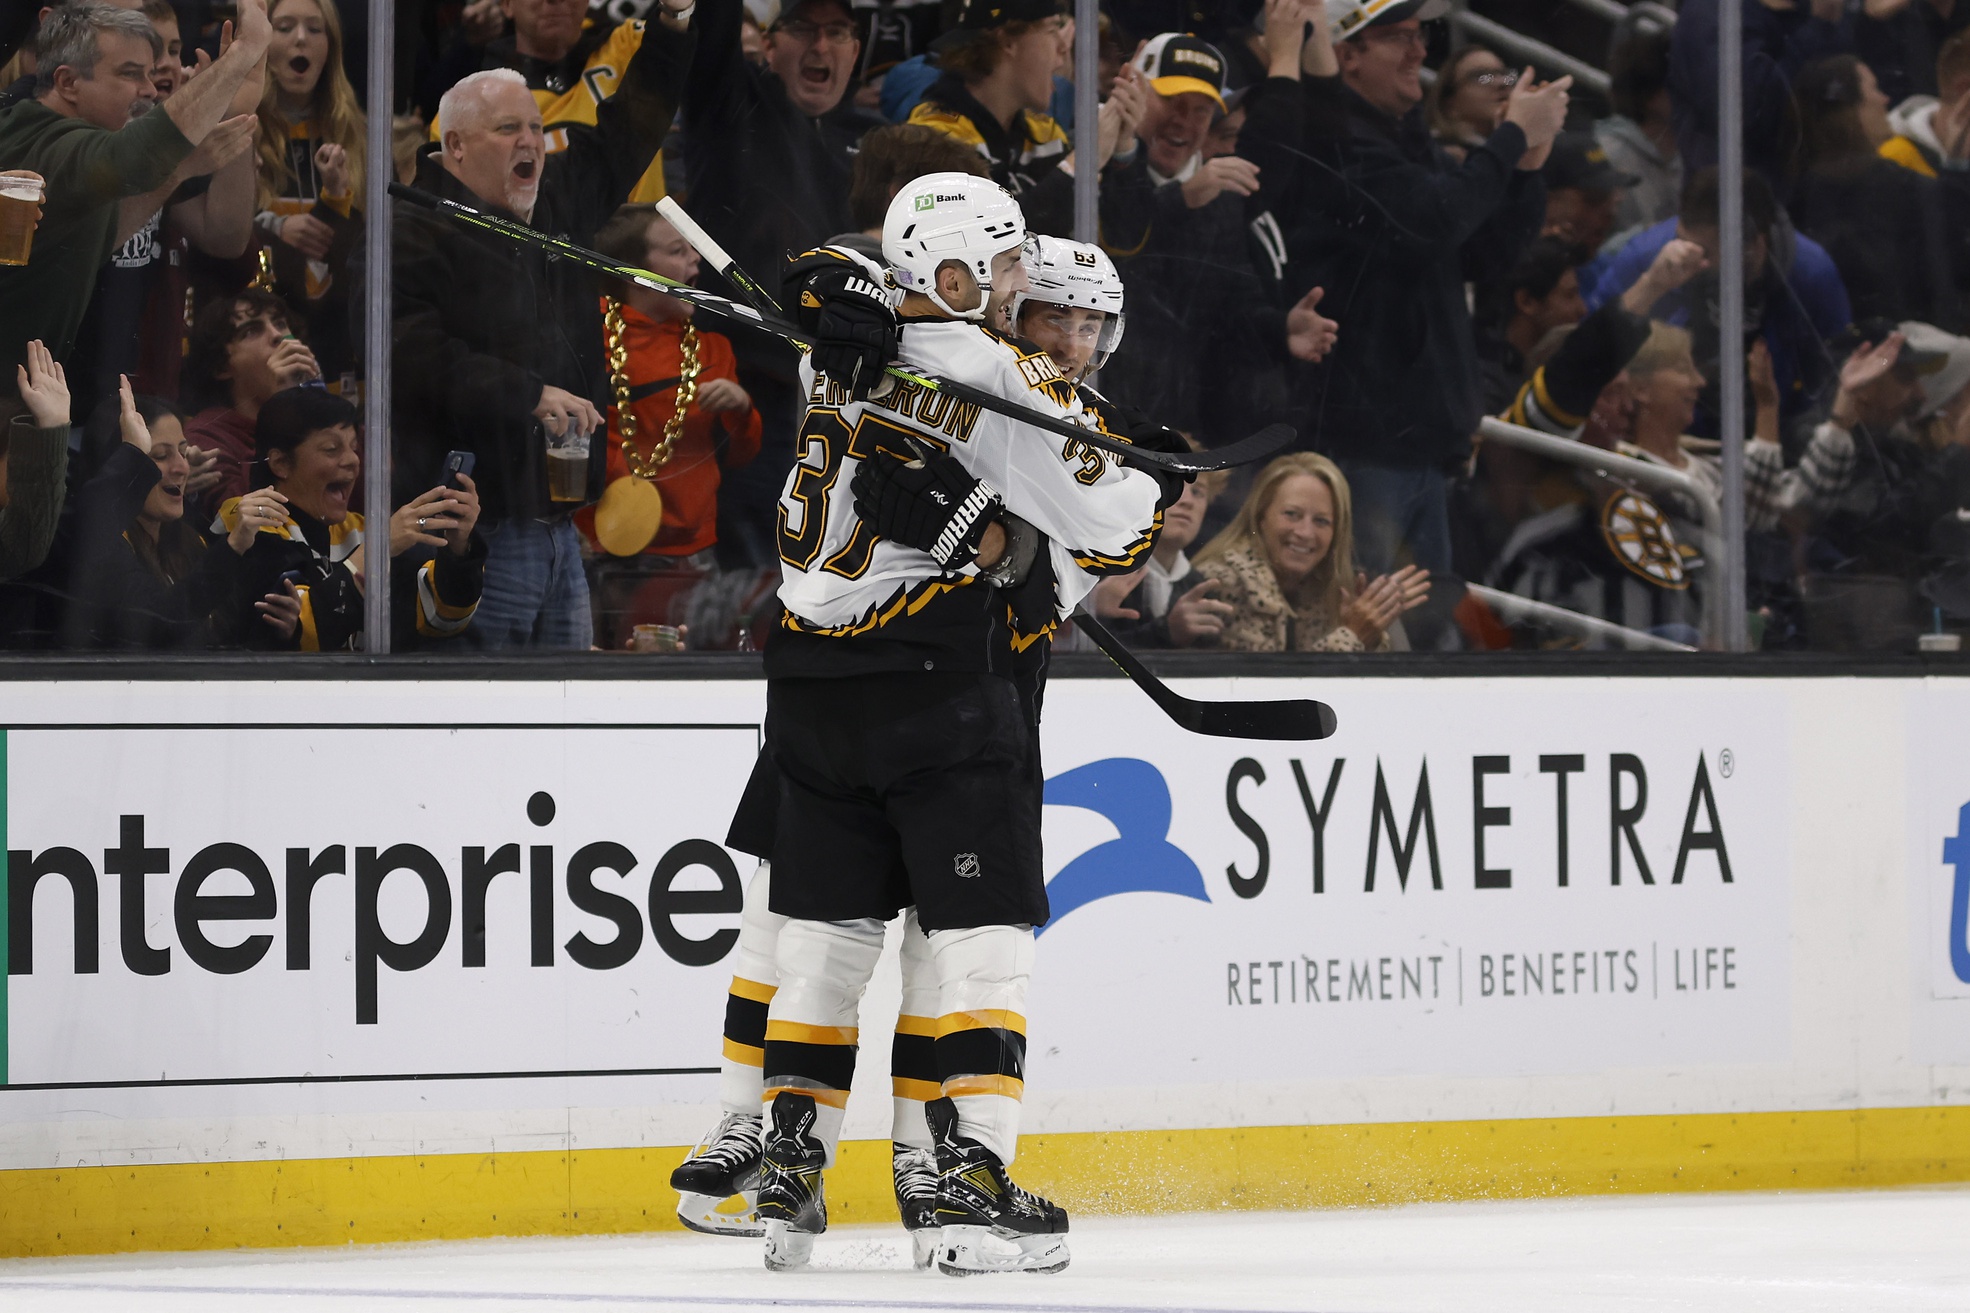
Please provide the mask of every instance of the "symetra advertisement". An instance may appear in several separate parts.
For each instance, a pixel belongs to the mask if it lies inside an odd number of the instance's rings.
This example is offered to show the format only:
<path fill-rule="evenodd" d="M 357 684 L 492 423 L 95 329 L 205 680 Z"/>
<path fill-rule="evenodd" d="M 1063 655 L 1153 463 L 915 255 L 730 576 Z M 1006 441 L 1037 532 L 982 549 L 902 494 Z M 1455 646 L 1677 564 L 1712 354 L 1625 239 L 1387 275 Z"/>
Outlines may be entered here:
<path fill-rule="evenodd" d="M 281 1090 L 336 1084 L 340 1107 L 413 1108 L 469 1083 L 552 1080 L 556 1100 L 705 1100 L 749 859 L 720 844 L 759 743 L 760 686 L 732 682 L 623 684 L 491 701 L 475 686 L 305 685 L 186 688 L 150 701 L 151 719 L 106 706 L 101 719 L 16 715 L 6 734 L 7 1020 L 1 1117 L 50 1115 L 28 1092 L 170 1090 L 177 1116 L 235 1107 L 242 1087 L 262 1113 L 281 1107 Z M 1030 1009 L 1034 1091 L 1432 1074 L 1510 1077 L 1643 1066 L 1783 1060 L 1790 1032 L 1787 686 L 1680 680 L 1649 686 L 1619 681 L 1353 681 L 1320 690 L 1341 712 L 1335 738 L 1303 745 L 1200 738 L 1175 728 L 1125 682 L 1057 681 L 1046 703 L 1047 849 L 1054 920 L 1042 930 Z M 1190 696 L 1276 697 L 1314 684 L 1192 681 Z M 863 1046 L 863 1077 L 879 1079 L 888 1044 Z M 871 1037 L 888 1028 L 877 988 L 862 1021 Z"/>
<path fill-rule="evenodd" d="M 1494 682 L 1445 701 L 1426 684 L 1348 687 L 1341 732 L 1326 742 L 1297 745 L 1200 739 L 1127 712 L 1124 688 L 1099 685 L 1049 703 L 1048 847 L 1055 921 L 1041 934 L 1033 1011 L 1034 1083 L 1071 1086 L 1392 1075 L 1516 1076 L 1664 1064 L 1777 1060 L 1785 1057 L 1791 964 L 1786 692 L 1780 685 L 1675 684 L 1675 694 L 1623 715 L 1620 686 L 1596 681 Z"/>

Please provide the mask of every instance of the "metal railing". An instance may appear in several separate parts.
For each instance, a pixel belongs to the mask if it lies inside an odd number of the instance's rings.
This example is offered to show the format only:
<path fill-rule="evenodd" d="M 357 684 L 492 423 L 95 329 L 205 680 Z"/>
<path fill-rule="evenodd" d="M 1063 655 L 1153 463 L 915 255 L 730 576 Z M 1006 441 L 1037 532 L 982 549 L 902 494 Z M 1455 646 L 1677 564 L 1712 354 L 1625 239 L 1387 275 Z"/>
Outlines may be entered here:
<path fill-rule="evenodd" d="M 1619 643 L 1631 650 L 1695 652 L 1695 647 L 1550 604 L 1479 584 L 1465 584 L 1468 593 L 1483 602 L 1507 622 L 1519 619 L 1535 622 L 1587 640 L 1608 640 Z"/>
<path fill-rule="evenodd" d="M 1619 28 L 1638 22 L 1643 22 L 1666 29 L 1674 26 L 1677 20 L 1676 11 L 1668 6 L 1651 0 L 1638 0 L 1631 4 L 1624 4 L 1617 0 L 1566 0 L 1572 5 L 1606 21 Z"/>
<path fill-rule="evenodd" d="M 1521 34 L 1495 21 L 1463 9 L 1452 11 L 1449 21 L 1457 32 L 1465 38 L 1483 43 L 1504 56 L 1572 76 L 1576 85 L 1606 97 L 1612 86 L 1607 73 L 1552 46 Z"/>
<path fill-rule="evenodd" d="M 392 485 L 391 389 L 393 206 L 387 186 L 395 180 L 392 147 L 392 107 L 395 103 L 395 21 L 393 0 L 368 0 L 368 63 L 364 241 L 368 285 L 364 291 L 364 380 L 362 393 L 367 440 L 363 449 L 364 496 L 373 536 L 381 528 L 367 553 L 364 648 L 372 654 L 389 654 L 392 640 L 391 559 L 388 548 Z"/>
<path fill-rule="evenodd" d="M 1721 505 L 1705 488 L 1682 471 L 1629 457 L 1572 440 L 1488 417 L 1479 423 L 1481 437 L 1637 485 L 1646 490 L 1668 492 L 1685 497 L 1699 509 L 1705 557 L 1716 565 L 1704 590 L 1704 635 L 1707 646 L 1725 647 L 1730 634 L 1725 619 L 1728 576 L 1742 568 L 1742 544 L 1730 544 L 1723 532 L 1724 519 Z"/>
<path fill-rule="evenodd" d="M 1668 5 L 1651 0 L 1639 0 L 1627 7 L 1629 15 L 1652 21 L 1666 30 L 1674 27 L 1678 20 L 1677 11 Z"/>
<path fill-rule="evenodd" d="M 1630 16 L 1630 7 L 1615 0 L 1567 0 L 1574 6 L 1617 26 L 1627 21 Z"/>

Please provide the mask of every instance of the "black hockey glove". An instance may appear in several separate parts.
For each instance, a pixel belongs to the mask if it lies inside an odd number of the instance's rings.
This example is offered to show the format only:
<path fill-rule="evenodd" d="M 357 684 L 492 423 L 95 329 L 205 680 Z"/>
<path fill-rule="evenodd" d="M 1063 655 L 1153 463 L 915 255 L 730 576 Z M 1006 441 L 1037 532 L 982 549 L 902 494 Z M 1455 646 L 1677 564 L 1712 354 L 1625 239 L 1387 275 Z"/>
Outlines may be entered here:
<path fill-rule="evenodd" d="M 899 324 L 886 292 L 867 269 L 846 259 L 822 259 L 825 250 L 802 257 L 789 269 L 789 291 L 793 293 L 800 324 L 812 334 L 811 359 L 817 371 L 837 383 L 849 387 L 855 400 L 866 400 L 884 378 L 884 367 L 897 357 Z"/>
<path fill-rule="evenodd" d="M 930 554 L 947 571 L 957 571 L 975 562 L 986 528 L 998 518 L 1003 502 L 990 488 L 970 475 L 956 458 L 934 452 L 918 462 L 880 451 L 861 463 L 851 484 L 857 515 L 880 536 Z"/>
<path fill-rule="evenodd" d="M 1119 409 L 1112 422 L 1119 422 L 1119 432 L 1133 444 L 1148 449 L 1171 454 L 1188 455 L 1192 450 L 1180 434 L 1166 426 L 1155 424 L 1139 412 Z M 1184 487 L 1195 480 L 1195 473 L 1182 473 L 1159 468 L 1146 471 L 1156 479 L 1160 488 L 1157 509 L 1166 509 L 1182 496 Z"/>

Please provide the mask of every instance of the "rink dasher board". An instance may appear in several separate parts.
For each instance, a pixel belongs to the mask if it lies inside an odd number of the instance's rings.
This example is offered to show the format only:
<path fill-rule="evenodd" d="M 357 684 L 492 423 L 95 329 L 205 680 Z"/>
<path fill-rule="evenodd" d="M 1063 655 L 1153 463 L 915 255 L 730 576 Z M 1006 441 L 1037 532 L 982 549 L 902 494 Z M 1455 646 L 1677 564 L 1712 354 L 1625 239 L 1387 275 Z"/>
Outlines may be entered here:
<path fill-rule="evenodd" d="M 1185 736 L 1118 680 L 1056 680 L 1045 729 L 1047 860 L 1057 917 L 1041 934 L 1029 1019 L 1028 1130 L 1065 1163 L 1088 1134 L 1301 1127 L 1406 1129 L 1544 1118 L 1649 1118 L 1935 1108 L 1960 1102 L 1970 1051 L 1970 990 L 1948 941 L 1958 882 L 1942 851 L 1970 794 L 1970 694 L 1961 680 L 1553 679 L 1182 679 L 1187 697 L 1323 697 L 1341 717 L 1334 739 L 1297 747 Z M 0 1168 L 24 1172 L 150 1165 L 676 1149 L 715 1115 L 718 1033 L 738 888 L 753 864 L 718 844 L 758 743 L 763 684 L 726 681 L 1 685 L 10 886 L 37 869 L 28 929 L 10 928 Z M 897 989 L 888 964 L 870 991 L 849 1135 L 887 1135 L 886 1031 Z M 96 898 L 93 973 L 75 970 L 75 881 L 92 882 Z M 298 886 L 309 889 L 306 965 L 296 955 Z M 125 922 L 124 891 L 142 878 L 141 935 Z M 1559 789 L 1567 793 L 1566 884 L 1559 882 Z M 528 803 L 544 792 L 554 817 L 536 825 Z"/>

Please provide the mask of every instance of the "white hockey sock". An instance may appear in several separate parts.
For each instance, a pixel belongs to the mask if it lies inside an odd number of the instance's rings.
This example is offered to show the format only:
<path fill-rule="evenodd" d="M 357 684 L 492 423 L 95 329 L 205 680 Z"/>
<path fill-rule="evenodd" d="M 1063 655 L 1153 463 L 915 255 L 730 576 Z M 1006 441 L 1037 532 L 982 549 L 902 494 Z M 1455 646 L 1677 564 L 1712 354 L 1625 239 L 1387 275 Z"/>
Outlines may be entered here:
<path fill-rule="evenodd" d="M 928 938 L 941 989 L 936 1052 L 943 1093 L 956 1104 L 959 1133 L 987 1147 L 1008 1165 L 1014 1160 L 1020 1119 L 1026 1044 L 1024 1007 L 1033 963 L 1033 934 L 1030 926 L 991 926 L 930 932 Z"/>
<path fill-rule="evenodd" d="M 768 1011 L 780 979 L 775 959 L 779 934 L 787 919 L 770 912 L 770 863 L 761 860 L 746 888 L 739 937 L 734 960 L 734 976 L 727 999 L 720 1070 L 720 1109 L 727 1114 L 758 1114 L 764 1085 L 762 1068 Z"/>
<path fill-rule="evenodd" d="M 912 907 L 905 912 L 899 941 L 902 984 L 901 1006 L 892 1047 L 893 1142 L 928 1150 L 934 1146 L 924 1112 L 924 1103 L 942 1093 L 933 1046 L 940 1007 L 940 991 L 930 947 Z"/>
<path fill-rule="evenodd" d="M 824 922 L 788 919 L 781 928 L 776 956 L 780 985 L 770 1007 L 765 1045 L 763 1102 L 767 1105 L 783 1090 L 812 1095 L 818 1108 L 815 1133 L 826 1147 L 828 1165 L 833 1165 L 856 1059 L 859 1003 L 880 955 L 884 938 L 884 923 L 871 919 L 840 922 Z"/>

